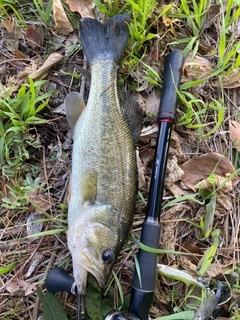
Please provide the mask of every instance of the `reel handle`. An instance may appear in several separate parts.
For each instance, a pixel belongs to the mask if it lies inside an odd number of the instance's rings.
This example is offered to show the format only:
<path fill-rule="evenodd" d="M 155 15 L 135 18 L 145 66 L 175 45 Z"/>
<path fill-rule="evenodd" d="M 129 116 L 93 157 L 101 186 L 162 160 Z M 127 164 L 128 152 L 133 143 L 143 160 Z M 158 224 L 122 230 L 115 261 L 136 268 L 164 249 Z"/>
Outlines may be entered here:
<path fill-rule="evenodd" d="M 56 267 L 49 272 L 47 276 L 45 284 L 48 291 L 52 293 L 56 293 L 62 291 L 67 292 L 71 294 L 76 294 L 75 289 L 74 277 L 69 276 L 65 270 L 59 267 Z"/>

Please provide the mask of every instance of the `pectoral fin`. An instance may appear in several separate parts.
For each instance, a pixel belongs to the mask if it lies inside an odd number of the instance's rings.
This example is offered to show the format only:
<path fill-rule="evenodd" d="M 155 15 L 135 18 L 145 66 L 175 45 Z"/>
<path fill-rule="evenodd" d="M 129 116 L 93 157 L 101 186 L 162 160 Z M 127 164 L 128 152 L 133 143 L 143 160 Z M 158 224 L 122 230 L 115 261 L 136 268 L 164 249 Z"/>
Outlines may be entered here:
<path fill-rule="evenodd" d="M 95 204 L 96 199 L 97 195 L 97 176 L 96 172 L 87 172 L 89 173 L 85 173 L 83 181 L 82 190 L 83 205 L 91 205 Z"/>
<path fill-rule="evenodd" d="M 72 92 L 65 97 L 64 104 L 65 109 L 68 122 L 73 133 L 75 125 L 77 121 L 81 115 L 85 107 L 85 105 L 80 93 L 76 92 Z"/>

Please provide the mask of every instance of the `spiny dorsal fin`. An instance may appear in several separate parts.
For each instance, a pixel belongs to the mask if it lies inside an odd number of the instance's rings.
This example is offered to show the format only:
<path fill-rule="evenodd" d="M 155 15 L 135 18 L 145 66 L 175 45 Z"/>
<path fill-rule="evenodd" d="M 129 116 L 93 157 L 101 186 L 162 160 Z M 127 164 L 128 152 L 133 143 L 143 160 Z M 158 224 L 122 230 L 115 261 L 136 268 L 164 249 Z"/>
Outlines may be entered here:
<path fill-rule="evenodd" d="M 137 144 L 139 139 L 143 118 L 142 113 L 142 109 L 136 98 L 132 93 L 128 92 L 129 93 L 123 93 L 122 104 L 123 110 L 129 123 L 130 128 L 135 145 Z"/>

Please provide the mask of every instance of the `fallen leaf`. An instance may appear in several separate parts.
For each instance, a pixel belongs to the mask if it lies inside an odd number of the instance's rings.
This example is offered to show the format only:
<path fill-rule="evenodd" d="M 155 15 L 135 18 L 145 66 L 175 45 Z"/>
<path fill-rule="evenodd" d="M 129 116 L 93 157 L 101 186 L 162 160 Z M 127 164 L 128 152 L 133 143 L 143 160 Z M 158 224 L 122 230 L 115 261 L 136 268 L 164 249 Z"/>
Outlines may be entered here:
<path fill-rule="evenodd" d="M 27 222 L 27 236 L 31 236 L 33 235 L 41 232 L 43 224 L 42 222 L 38 222 L 38 220 L 40 220 L 44 218 L 44 215 L 42 214 L 35 214 L 31 213 L 28 217 Z M 38 238 L 36 237 L 31 237 L 30 240 L 32 241 Z"/>
<path fill-rule="evenodd" d="M 137 150 L 136 153 L 137 162 L 138 174 L 138 178 L 139 188 L 143 188 L 145 184 L 146 183 L 145 178 L 146 169 L 142 162 L 142 161 L 139 155 L 139 150 Z"/>
<path fill-rule="evenodd" d="M 156 138 L 158 130 L 158 124 L 153 124 L 155 125 L 150 125 L 146 127 L 143 127 L 141 131 L 140 138 L 140 140 L 145 141 L 145 139 L 154 138 Z"/>
<path fill-rule="evenodd" d="M 28 270 L 24 277 L 25 279 L 29 278 L 32 274 L 39 266 L 44 257 L 45 256 L 41 253 L 36 253 L 31 260 L 30 263 Z"/>
<path fill-rule="evenodd" d="M 39 33 L 34 28 L 30 27 L 27 31 L 26 39 L 27 39 L 30 46 L 34 49 L 40 46 L 41 42 L 41 37 Z"/>
<path fill-rule="evenodd" d="M 227 178 L 228 175 L 234 173 L 235 169 L 232 164 L 228 158 L 220 154 L 216 153 L 207 153 L 209 154 L 204 154 L 200 156 L 189 160 L 184 163 L 181 168 L 184 172 L 183 177 L 182 175 L 181 180 L 187 187 L 195 192 L 197 191 L 196 185 L 203 180 L 207 179 L 211 173 Z M 232 179 L 232 183 L 234 187 L 239 181 L 239 178 L 235 175 Z"/>
<path fill-rule="evenodd" d="M 14 52 L 16 58 L 19 59 L 27 59 L 27 58 L 24 53 L 23 54 L 20 50 L 16 49 Z"/>
<path fill-rule="evenodd" d="M 185 173 L 183 171 L 178 164 L 178 162 L 176 156 L 174 155 L 172 159 L 168 159 L 167 163 L 166 174 L 165 182 L 169 184 L 172 184 L 177 181 L 180 180 L 181 176 Z"/>
<path fill-rule="evenodd" d="M 193 81 L 205 78 L 209 73 L 213 71 L 211 64 L 206 58 L 196 55 L 192 59 L 192 53 L 189 53 L 185 60 L 183 68 L 183 72 L 184 76 L 181 81 L 185 82 L 191 80 Z"/>
<path fill-rule="evenodd" d="M 66 2 L 69 6 L 70 10 L 74 12 L 78 12 L 79 13 L 81 17 L 87 17 L 94 18 L 94 13 L 93 8 L 94 10 L 94 5 L 93 1 L 89 0 L 66 0 Z"/>
<path fill-rule="evenodd" d="M 54 29 L 55 28 L 60 34 L 66 35 L 70 34 L 73 30 L 73 29 L 67 17 L 61 2 L 60 0 L 53 0 L 53 4 L 52 8 L 53 10 L 53 14 L 55 25 Z"/>
<path fill-rule="evenodd" d="M 14 279 L 6 285 L 6 290 L 12 294 L 13 294 L 19 291 L 24 291 L 25 295 L 26 296 L 31 294 L 36 291 L 36 287 L 35 285 L 21 279 Z"/>
<path fill-rule="evenodd" d="M 192 195 L 194 193 L 188 189 L 189 190 L 184 190 L 180 185 L 179 181 L 172 184 L 170 183 L 165 183 L 166 188 L 171 191 L 176 199 L 184 196 Z M 190 198 L 188 201 L 191 203 L 191 202 Z"/>
<path fill-rule="evenodd" d="M 30 78 L 35 79 L 39 77 L 45 73 L 47 71 L 54 65 L 63 60 L 64 56 L 58 53 L 53 53 L 51 54 L 50 54 L 46 61 L 43 64 L 39 69 L 29 75 Z"/>
<path fill-rule="evenodd" d="M 160 96 L 160 89 L 158 88 L 154 89 L 153 90 L 146 100 L 146 112 L 149 113 L 156 115 L 157 115 L 159 110 Z"/>
<path fill-rule="evenodd" d="M 44 210 L 45 212 L 52 208 L 52 203 L 42 195 L 30 194 L 28 192 L 29 198 L 30 198 L 32 202 L 29 208 L 29 210 L 35 214 L 42 214 Z"/>
<path fill-rule="evenodd" d="M 2 25 L 6 28 L 9 33 L 15 32 L 16 31 L 16 27 L 14 23 L 12 21 L 8 20 L 3 20 L 2 23 Z"/>
<path fill-rule="evenodd" d="M 229 123 L 229 130 L 230 138 L 233 143 L 235 148 L 237 148 L 238 151 L 240 151 L 240 123 L 236 122 L 237 121 L 230 120 Z"/>
<path fill-rule="evenodd" d="M 232 72 L 222 77 L 222 79 L 221 84 L 219 81 L 215 81 L 215 82 L 211 84 L 216 87 L 221 87 L 222 84 L 223 88 L 230 89 L 231 89 L 235 88 L 240 87 L 240 67 L 238 68 L 236 68 L 230 71 Z"/>

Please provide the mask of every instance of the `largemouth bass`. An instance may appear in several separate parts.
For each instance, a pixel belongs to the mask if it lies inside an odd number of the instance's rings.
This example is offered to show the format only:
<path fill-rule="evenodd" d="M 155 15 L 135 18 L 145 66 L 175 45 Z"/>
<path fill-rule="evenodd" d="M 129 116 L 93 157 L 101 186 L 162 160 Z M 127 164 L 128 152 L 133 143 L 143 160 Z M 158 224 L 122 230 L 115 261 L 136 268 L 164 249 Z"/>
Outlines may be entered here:
<path fill-rule="evenodd" d="M 68 212 L 68 246 L 72 256 L 74 278 L 77 285 L 78 294 L 82 295 L 86 294 L 87 274 L 89 271 L 97 280 L 100 287 L 104 286 L 109 277 L 113 265 L 128 235 L 131 228 L 135 206 L 135 199 L 137 191 L 136 163 L 135 152 L 135 143 L 140 132 L 141 114 L 138 104 L 131 103 L 129 110 L 120 105 L 117 87 L 117 73 L 119 61 L 125 49 L 129 34 L 126 22 L 130 19 L 129 15 L 120 15 L 112 18 L 104 25 L 94 19 L 86 18 L 80 20 L 80 34 L 83 50 L 91 66 L 91 83 L 88 101 L 86 109 L 79 94 L 75 92 L 68 95 L 65 100 L 65 106 L 67 117 L 74 133 L 74 138 L 72 160 L 72 173 L 70 198 Z"/>

